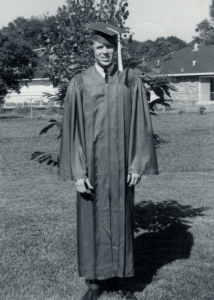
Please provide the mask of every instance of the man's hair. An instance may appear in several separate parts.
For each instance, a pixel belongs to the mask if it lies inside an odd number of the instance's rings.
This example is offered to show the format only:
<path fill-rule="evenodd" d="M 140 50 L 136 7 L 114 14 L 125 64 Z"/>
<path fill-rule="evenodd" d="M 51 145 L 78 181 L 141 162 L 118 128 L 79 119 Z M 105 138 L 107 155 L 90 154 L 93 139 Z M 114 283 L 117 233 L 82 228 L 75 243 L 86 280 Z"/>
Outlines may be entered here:
<path fill-rule="evenodd" d="M 94 41 L 96 41 L 105 45 L 113 45 L 115 49 L 116 52 L 117 50 L 117 36 L 112 36 L 114 37 L 104 34 L 97 33 L 95 32 L 92 36 L 91 34 L 91 38 L 89 42 L 89 47 L 92 51 L 93 47 Z"/>

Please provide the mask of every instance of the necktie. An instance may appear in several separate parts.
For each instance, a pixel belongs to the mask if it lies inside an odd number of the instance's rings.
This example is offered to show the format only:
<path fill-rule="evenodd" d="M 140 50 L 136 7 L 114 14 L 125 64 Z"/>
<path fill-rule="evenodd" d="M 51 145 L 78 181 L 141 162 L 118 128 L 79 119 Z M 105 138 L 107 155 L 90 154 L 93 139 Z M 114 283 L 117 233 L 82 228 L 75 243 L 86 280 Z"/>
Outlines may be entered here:
<path fill-rule="evenodd" d="M 106 69 L 104 69 L 105 77 L 105 81 L 107 85 L 108 83 L 108 70 Z"/>

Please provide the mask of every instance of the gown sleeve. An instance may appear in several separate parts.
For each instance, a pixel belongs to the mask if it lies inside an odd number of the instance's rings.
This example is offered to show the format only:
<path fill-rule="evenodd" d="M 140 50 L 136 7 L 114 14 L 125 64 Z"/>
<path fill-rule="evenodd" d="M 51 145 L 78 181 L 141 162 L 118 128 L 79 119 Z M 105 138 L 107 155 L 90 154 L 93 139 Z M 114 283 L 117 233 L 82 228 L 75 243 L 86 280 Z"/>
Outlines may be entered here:
<path fill-rule="evenodd" d="M 86 157 L 85 152 L 85 141 L 84 126 L 83 117 L 82 100 L 80 88 L 78 82 L 73 78 L 68 89 L 65 100 L 62 131 L 61 142 L 59 165 L 59 180 L 71 180 L 86 179 L 87 177 Z"/>
<path fill-rule="evenodd" d="M 154 142 L 153 132 L 150 113 L 147 100 L 142 82 L 137 74 L 131 89 L 132 98 L 132 111 L 130 132 L 129 149 L 129 164 L 128 173 L 133 173 L 141 175 L 158 175 L 158 169 L 157 160 Z"/>

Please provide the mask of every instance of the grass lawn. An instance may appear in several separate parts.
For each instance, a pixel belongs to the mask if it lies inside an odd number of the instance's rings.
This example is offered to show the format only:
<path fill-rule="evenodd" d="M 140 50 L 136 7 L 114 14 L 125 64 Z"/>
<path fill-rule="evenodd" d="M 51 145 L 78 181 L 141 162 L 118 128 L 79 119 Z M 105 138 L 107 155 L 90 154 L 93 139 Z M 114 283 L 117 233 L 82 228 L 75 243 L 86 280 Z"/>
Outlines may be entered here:
<path fill-rule="evenodd" d="M 135 221 L 135 277 L 131 280 L 127 280 L 126 284 L 139 299 L 154 300 L 202 300 L 214 299 L 214 182 L 214 114 L 201 115 L 194 113 L 182 114 L 165 113 L 153 118 L 154 132 L 160 135 L 165 141 L 157 151 L 160 175 L 144 177 L 136 190 Z M 80 300 L 86 289 L 83 278 L 78 278 L 77 271 L 76 242 L 76 205 L 74 184 L 70 182 L 58 182 L 57 169 L 50 166 L 42 165 L 30 160 L 31 153 L 38 151 L 58 150 L 60 141 L 56 139 L 58 131 L 54 128 L 45 135 L 39 136 L 40 130 L 47 124 L 47 120 L 31 120 L 27 118 L 0 118 L 1 137 L 0 142 L 1 152 L 0 189 L 1 193 L 0 202 L 0 300 Z M 113 293 L 104 293 L 100 299 L 123 299 L 120 295 Z"/>

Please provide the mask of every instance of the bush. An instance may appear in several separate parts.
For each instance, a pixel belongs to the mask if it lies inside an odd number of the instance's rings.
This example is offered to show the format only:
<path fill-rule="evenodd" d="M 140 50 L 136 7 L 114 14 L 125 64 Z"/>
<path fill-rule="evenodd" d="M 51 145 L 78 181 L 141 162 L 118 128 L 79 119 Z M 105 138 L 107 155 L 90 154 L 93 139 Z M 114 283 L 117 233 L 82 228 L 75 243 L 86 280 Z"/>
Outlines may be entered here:
<path fill-rule="evenodd" d="M 25 116 L 29 115 L 31 111 L 31 108 L 27 106 L 24 106 L 20 107 L 22 106 L 18 106 L 13 109 L 13 114 L 15 114 Z"/>
<path fill-rule="evenodd" d="M 49 115 L 53 115 L 57 114 L 62 115 L 63 113 L 63 109 L 59 108 L 60 107 L 56 107 L 52 106 L 54 107 L 50 107 L 46 109 L 46 114 Z"/>
<path fill-rule="evenodd" d="M 16 106 L 16 103 L 12 102 L 8 103 L 4 103 L 6 104 L 3 106 L 7 107 Z"/>
<path fill-rule="evenodd" d="M 64 110 L 58 107 L 51 107 L 47 109 L 43 108 L 32 107 L 33 113 L 33 118 L 38 118 L 41 114 L 44 115 L 49 115 L 47 116 L 56 115 L 62 115 Z M 17 106 L 12 110 L 12 114 L 25 116 L 29 116 L 31 113 L 31 107 L 26 105 L 24 106 Z"/>
<path fill-rule="evenodd" d="M 205 113 L 206 108 L 204 106 L 200 106 L 199 109 L 199 114 L 202 115 Z"/>

